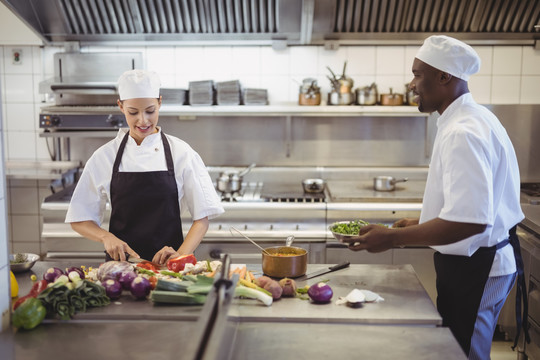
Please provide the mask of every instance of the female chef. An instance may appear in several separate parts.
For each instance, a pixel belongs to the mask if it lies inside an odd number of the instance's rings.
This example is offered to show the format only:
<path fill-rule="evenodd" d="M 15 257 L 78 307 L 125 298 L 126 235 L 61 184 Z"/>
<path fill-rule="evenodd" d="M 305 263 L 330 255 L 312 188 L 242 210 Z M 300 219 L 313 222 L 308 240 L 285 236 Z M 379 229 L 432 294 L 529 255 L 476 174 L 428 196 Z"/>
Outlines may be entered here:
<path fill-rule="evenodd" d="M 205 166 L 198 154 L 185 142 L 177 138 L 163 133 L 162 128 L 157 126 L 161 104 L 160 81 L 156 73 L 142 70 L 130 70 L 121 75 L 118 81 L 119 99 L 117 103 L 125 117 L 129 128 L 119 130 L 116 138 L 97 149 L 88 161 L 74 191 L 65 221 L 77 232 L 88 239 L 102 243 L 109 257 L 116 260 L 126 260 L 126 254 L 164 264 L 170 257 L 193 253 L 207 231 L 210 220 L 224 212 Z M 180 214 L 180 204 L 187 207 L 194 220 L 184 240 Z M 109 231 L 101 228 L 107 201 L 111 207 Z"/>

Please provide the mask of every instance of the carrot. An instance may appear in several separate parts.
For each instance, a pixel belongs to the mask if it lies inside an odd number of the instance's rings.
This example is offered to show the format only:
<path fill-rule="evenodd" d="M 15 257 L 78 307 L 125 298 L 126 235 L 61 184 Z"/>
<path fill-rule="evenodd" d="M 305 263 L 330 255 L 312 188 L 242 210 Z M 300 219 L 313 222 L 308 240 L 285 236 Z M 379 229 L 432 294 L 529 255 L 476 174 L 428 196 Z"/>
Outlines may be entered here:
<path fill-rule="evenodd" d="M 239 269 L 240 280 L 241 279 L 245 279 L 246 274 L 247 270 L 247 268 L 248 267 L 244 266 L 243 267 Z"/>
<path fill-rule="evenodd" d="M 248 278 L 248 282 L 249 281 L 253 282 L 255 278 L 252 272 L 251 271 L 247 271 Z"/>

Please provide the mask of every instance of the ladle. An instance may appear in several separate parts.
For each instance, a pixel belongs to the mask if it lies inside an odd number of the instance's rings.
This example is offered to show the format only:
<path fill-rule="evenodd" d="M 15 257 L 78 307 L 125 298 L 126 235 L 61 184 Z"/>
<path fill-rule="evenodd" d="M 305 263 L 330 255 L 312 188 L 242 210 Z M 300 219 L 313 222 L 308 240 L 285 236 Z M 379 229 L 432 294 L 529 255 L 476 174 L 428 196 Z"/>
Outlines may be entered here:
<path fill-rule="evenodd" d="M 235 230 L 237 232 L 252 243 L 265 253 L 266 255 L 271 256 L 273 256 L 269 253 L 263 248 L 247 236 L 234 227 L 233 228 L 231 225 L 230 230 Z M 232 235 L 232 231 L 231 232 Z"/>
<path fill-rule="evenodd" d="M 286 246 L 289 247 L 290 247 L 295 238 L 293 235 L 291 235 L 287 237 L 286 242 Z"/>

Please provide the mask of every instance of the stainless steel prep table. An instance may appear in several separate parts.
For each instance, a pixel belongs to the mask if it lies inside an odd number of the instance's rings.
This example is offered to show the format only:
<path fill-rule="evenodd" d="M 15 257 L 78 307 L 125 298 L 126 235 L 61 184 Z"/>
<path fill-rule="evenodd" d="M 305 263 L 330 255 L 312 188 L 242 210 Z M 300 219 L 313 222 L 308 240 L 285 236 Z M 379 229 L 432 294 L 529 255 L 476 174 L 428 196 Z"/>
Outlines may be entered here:
<path fill-rule="evenodd" d="M 362 324 L 438 326 L 442 324 L 442 319 L 418 279 L 411 265 L 352 265 L 348 268 L 305 281 L 297 281 L 298 286 L 310 285 L 327 279 L 334 292 L 332 303 L 324 305 L 317 305 L 310 302 L 292 298 L 283 298 L 266 307 L 257 302 L 250 300 L 235 299 L 229 313 L 230 318 L 248 321 L 319 323 L 351 323 Z M 86 312 L 76 314 L 73 320 L 193 320 L 198 318 L 202 306 L 153 305 L 151 301 L 138 301 L 125 291 L 121 298 L 108 306 L 90 309 Z M 39 279 L 49 267 L 55 266 L 63 269 L 70 266 L 98 266 L 99 263 L 80 263 L 72 262 L 37 262 L 30 272 L 16 274 L 20 287 L 20 294 L 25 295 L 31 287 L 30 276 L 34 272 Z M 338 297 L 347 295 L 354 288 L 371 290 L 382 296 L 385 300 L 378 303 L 367 303 L 360 309 L 353 309 L 343 305 L 336 305 L 335 301 Z M 329 265 L 309 264 L 308 273 Z M 261 274 L 260 267 L 254 268 L 257 275 Z"/>
<path fill-rule="evenodd" d="M 227 359 L 274 358 L 277 350 L 283 358 L 320 358 L 319 354 L 328 353 L 334 356 L 361 355 L 379 359 L 395 359 L 398 353 L 400 358 L 428 359 L 435 354 L 444 354 L 443 359 L 460 359 L 464 358 L 458 345 L 448 329 L 439 327 L 441 319 L 410 265 L 353 265 L 349 268 L 306 281 L 298 281 L 298 287 L 327 279 L 335 292 L 331 304 L 317 305 L 308 301 L 291 298 L 283 298 L 266 307 L 253 300 L 235 299 L 229 309 L 227 331 L 233 329 L 234 337 L 227 352 Z M 191 341 L 189 334 L 202 310 L 202 306 L 153 305 L 151 301 L 134 301 L 129 293 L 124 293 L 117 306 L 114 301 L 106 307 L 89 309 L 86 313 L 77 314 L 71 321 L 47 320 L 37 328 L 29 332 L 23 331 L 13 334 L 8 330 L 0 334 L 0 343 L 14 359 L 55 359 L 76 354 L 79 359 L 93 359 L 107 355 L 137 359 L 147 359 L 149 353 L 158 358 L 171 358 L 171 354 L 180 354 L 185 341 Z M 345 295 L 354 287 L 375 291 L 385 298 L 383 302 L 366 304 L 359 310 L 335 304 L 336 297 Z M 34 272 L 39 279 L 48 267 L 54 266 L 65 268 L 71 266 L 98 266 L 99 263 L 38 262 L 31 271 L 16 274 L 20 287 L 20 294 L 25 295 L 31 287 L 30 276 Z M 308 273 L 328 265 L 308 265 Z M 295 346 L 275 346 L 286 342 Z"/>

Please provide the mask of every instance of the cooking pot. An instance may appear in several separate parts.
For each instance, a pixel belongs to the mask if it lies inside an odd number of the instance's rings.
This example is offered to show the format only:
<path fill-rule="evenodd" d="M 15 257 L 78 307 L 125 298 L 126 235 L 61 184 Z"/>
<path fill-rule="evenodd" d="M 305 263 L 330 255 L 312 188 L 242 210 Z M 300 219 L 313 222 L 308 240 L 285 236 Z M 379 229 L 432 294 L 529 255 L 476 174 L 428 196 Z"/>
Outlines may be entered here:
<path fill-rule="evenodd" d="M 298 247 L 288 246 L 278 246 L 274 247 L 265 248 L 266 252 L 271 255 L 268 255 L 262 251 L 262 269 L 264 274 L 271 277 L 282 278 L 286 277 L 293 278 L 301 276 L 305 274 L 307 269 L 307 250 Z"/>
<path fill-rule="evenodd" d="M 320 193 L 324 191 L 325 185 L 325 181 L 322 179 L 305 179 L 302 181 L 302 185 L 305 193 Z"/>
<path fill-rule="evenodd" d="M 395 190 L 395 184 L 399 182 L 405 182 L 409 179 L 408 178 L 398 179 L 393 178 L 395 177 L 389 176 L 376 176 L 374 179 L 374 189 L 377 191 L 391 191 Z"/>
<path fill-rule="evenodd" d="M 405 89 L 406 101 L 408 105 L 414 106 L 418 106 L 418 103 L 414 101 L 416 95 L 414 93 L 409 87 L 409 83 L 405 84 Z"/>
<path fill-rule="evenodd" d="M 368 86 L 361 88 L 357 88 L 355 92 L 356 92 L 356 104 L 359 105 L 377 105 L 378 95 L 377 87 L 375 83 L 373 83 L 369 86 Z"/>
<path fill-rule="evenodd" d="M 398 106 L 403 104 L 403 94 L 393 93 L 392 88 L 390 88 L 390 93 L 388 94 L 382 94 L 381 97 L 381 105 L 392 106 Z"/>
<path fill-rule="evenodd" d="M 341 93 L 337 91 L 333 91 L 328 94 L 328 104 L 331 105 L 349 105 L 353 103 L 354 101 L 354 95 L 352 92 L 346 93 Z"/>
<path fill-rule="evenodd" d="M 217 188 L 219 192 L 226 193 L 234 193 L 240 191 L 242 184 L 243 176 L 247 174 L 252 168 L 257 165 L 254 163 L 245 169 L 239 172 L 235 170 L 225 171 L 221 172 L 217 180 Z"/>

